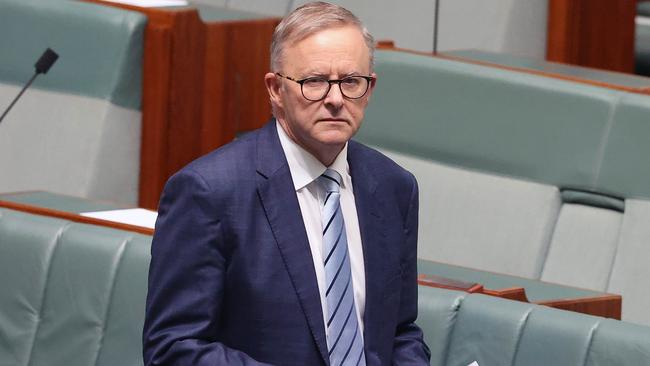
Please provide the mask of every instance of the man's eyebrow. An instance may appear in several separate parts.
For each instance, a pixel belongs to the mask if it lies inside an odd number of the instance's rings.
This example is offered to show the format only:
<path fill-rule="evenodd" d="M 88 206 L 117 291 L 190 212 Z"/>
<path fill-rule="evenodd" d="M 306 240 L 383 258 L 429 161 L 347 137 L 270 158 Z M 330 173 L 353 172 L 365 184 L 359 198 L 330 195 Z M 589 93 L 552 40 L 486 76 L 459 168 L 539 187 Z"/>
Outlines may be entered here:
<path fill-rule="evenodd" d="M 310 72 L 305 74 L 308 75 L 305 77 L 316 77 L 328 79 L 329 78 L 329 74 L 316 72 Z"/>
<path fill-rule="evenodd" d="M 329 73 L 325 73 L 314 71 L 308 71 L 304 73 L 303 73 L 300 79 L 316 77 L 328 79 L 330 78 L 330 74 Z M 342 74 L 339 74 L 336 78 L 341 79 L 352 76 L 356 76 L 363 75 L 362 73 L 356 71 L 353 71 Z"/>
<path fill-rule="evenodd" d="M 339 74 L 339 78 L 343 79 L 344 78 L 352 76 L 358 76 L 363 75 L 362 73 L 355 71 L 353 71 L 348 73 L 340 75 Z"/>

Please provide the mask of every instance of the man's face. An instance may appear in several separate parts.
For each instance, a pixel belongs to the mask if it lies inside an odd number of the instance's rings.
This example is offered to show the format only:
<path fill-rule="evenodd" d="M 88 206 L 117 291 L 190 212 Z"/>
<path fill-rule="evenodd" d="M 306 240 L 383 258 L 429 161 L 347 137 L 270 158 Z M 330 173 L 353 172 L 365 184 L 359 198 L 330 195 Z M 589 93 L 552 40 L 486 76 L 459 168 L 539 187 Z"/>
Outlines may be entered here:
<path fill-rule="evenodd" d="M 275 102 L 278 121 L 293 140 L 322 161 L 321 156 L 330 156 L 334 151 L 334 157 L 359 128 L 374 85 L 374 79 L 365 96 L 359 99 L 349 99 L 343 96 L 338 85 L 333 83 L 329 92 L 323 100 L 314 102 L 304 98 L 299 84 L 276 76 L 270 73 L 265 76 L 271 99 Z M 331 79 L 341 79 L 348 76 L 361 75 L 370 76 L 369 51 L 359 30 L 353 26 L 344 26 L 320 31 L 298 42 L 288 45 L 284 51 L 280 73 L 298 80 L 316 76 Z"/>

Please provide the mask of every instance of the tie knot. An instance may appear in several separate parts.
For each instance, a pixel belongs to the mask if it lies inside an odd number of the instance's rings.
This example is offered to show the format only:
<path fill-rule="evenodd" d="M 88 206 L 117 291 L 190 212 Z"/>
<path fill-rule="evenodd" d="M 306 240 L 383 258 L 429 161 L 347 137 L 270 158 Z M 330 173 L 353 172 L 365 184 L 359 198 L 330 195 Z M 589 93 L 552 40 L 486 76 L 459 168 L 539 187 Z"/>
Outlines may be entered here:
<path fill-rule="evenodd" d="M 320 181 L 324 186 L 327 192 L 339 192 L 340 185 L 342 179 L 339 173 L 332 169 L 327 169 L 320 177 Z"/>

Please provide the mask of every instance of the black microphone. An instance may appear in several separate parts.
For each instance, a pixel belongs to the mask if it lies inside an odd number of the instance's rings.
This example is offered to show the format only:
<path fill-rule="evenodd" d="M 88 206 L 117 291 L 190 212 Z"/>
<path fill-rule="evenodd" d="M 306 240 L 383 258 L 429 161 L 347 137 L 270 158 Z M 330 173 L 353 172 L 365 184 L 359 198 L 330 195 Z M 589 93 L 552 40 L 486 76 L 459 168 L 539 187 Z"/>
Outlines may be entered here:
<path fill-rule="evenodd" d="M 39 74 L 44 74 L 48 72 L 51 67 L 56 61 L 59 57 L 58 54 L 51 49 L 47 48 L 38 60 L 35 65 L 35 72 L 34 74 L 4 112 L 0 118 L 0 124 L 8 113 L 17 101 L 22 95 L 25 91 L 32 83 Z"/>

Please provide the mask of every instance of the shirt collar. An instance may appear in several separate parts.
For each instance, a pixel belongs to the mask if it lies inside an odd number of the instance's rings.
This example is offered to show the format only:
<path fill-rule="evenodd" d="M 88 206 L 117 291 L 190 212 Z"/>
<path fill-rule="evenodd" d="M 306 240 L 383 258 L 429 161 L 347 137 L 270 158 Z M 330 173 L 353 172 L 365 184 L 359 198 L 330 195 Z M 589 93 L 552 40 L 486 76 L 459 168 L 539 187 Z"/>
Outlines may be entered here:
<path fill-rule="evenodd" d="M 276 120 L 276 126 L 281 145 L 287 160 L 296 192 L 308 185 L 322 175 L 328 167 L 324 165 L 310 153 L 292 140 L 288 136 L 280 124 Z M 342 182 L 344 188 L 348 180 L 349 170 L 347 159 L 347 152 L 348 144 L 346 143 L 342 150 L 337 156 L 329 168 L 335 170 L 343 177 Z"/>

